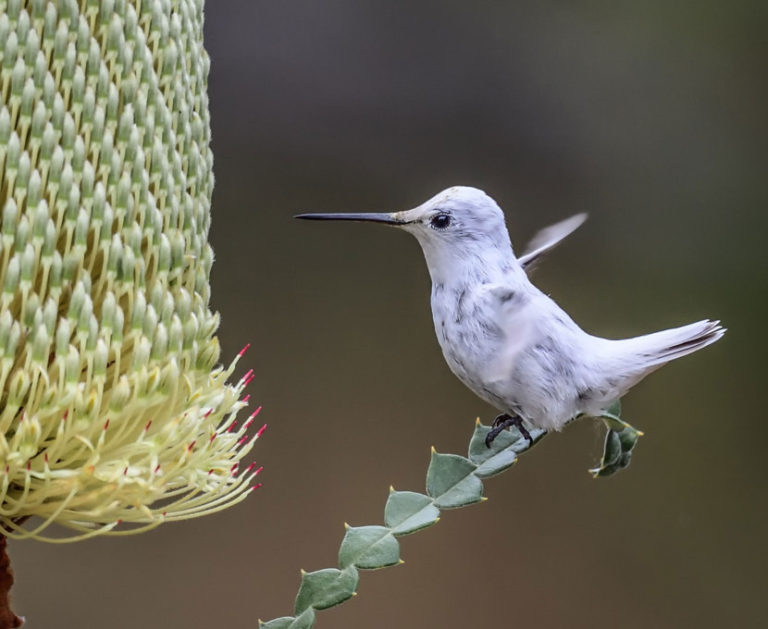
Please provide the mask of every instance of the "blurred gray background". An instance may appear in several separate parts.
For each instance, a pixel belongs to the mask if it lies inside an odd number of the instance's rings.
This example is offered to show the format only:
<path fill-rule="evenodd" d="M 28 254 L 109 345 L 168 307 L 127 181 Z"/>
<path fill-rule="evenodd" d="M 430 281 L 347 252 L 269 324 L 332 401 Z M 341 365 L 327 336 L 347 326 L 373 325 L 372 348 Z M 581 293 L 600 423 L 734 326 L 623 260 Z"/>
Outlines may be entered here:
<path fill-rule="evenodd" d="M 247 341 L 253 344 L 241 366 L 257 372 L 251 391 L 270 427 L 254 451 L 266 484 L 244 504 L 221 514 L 123 539 L 101 539 L 65 546 L 13 542 L 15 610 L 29 617 L 27 627 L 244 627 L 291 612 L 301 569 L 333 567 L 345 520 L 354 525 L 381 523 L 388 488 L 422 490 L 430 450 L 464 453 L 476 415 L 489 422 L 495 413 L 456 381 L 444 364 L 431 327 L 428 275 L 416 242 L 406 235 L 374 225 L 300 223 L 290 218 L 298 211 L 398 210 L 415 206 L 444 187 L 460 183 L 484 188 L 504 209 L 517 248 L 540 226 L 585 210 L 591 219 L 538 269 L 535 280 L 591 332 L 607 336 L 634 335 L 707 317 L 721 318 L 730 330 L 722 342 L 655 373 L 624 400 L 624 416 L 645 432 L 629 471 L 596 482 L 585 472 L 600 455 L 602 429 L 586 420 L 544 440 L 513 469 L 486 484 L 487 503 L 445 514 L 438 526 L 402 540 L 403 566 L 361 575 L 360 597 L 319 615 L 318 627 L 686 627 L 759 626 L 766 618 L 766 528 L 768 479 L 765 423 L 768 188 L 767 7 L 764 2 L 493 2 L 348 0 L 208 2 L 206 19 L 216 183 L 211 238 L 217 256 L 212 275 L 214 307 L 221 311 L 223 355 L 227 362 Z"/>

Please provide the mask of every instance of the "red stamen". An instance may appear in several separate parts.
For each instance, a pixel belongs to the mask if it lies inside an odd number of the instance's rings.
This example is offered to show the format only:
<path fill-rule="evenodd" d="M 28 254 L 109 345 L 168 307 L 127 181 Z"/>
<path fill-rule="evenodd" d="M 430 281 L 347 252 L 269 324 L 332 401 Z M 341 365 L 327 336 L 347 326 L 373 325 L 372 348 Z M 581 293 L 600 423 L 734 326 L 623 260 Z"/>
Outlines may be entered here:
<path fill-rule="evenodd" d="M 145 433 L 148 432 L 149 429 L 152 423 L 152 420 L 149 420 L 146 425 L 145 424 L 144 431 Z"/>
<path fill-rule="evenodd" d="M 265 423 L 257 432 L 255 436 L 257 437 L 255 438 L 259 438 L 267 428 L 267 424 Z"/>
<path fill-rule="evenodd" d="M 235 421 L 234 420 L 227 430 L 228 433 L 230 433 L 235 429 L 237 422 Z"/>
<path fill-rule="evenodd" d="M 261 483 L 259 483 L 251 487 L 249 491 L 253 491 L 257 490 L 261 488 L 263 484 Z"/>
<path fill-rule="evenodd" d="M 250 416 L 251 418 L 255 418 L 261 411 L 262 410 L 262 406 L 260 406 L 256 408 Z"/>
<path fill-rule="evenodd" d="M 205 419 L 209 417 L 213 411 L 212 407 L 211 409 L 210 407 L 204 414 L 203 418 Z"/>
<path fill-rule="evenodd" d="M 252 345 L 249 343 L 247 343 L 240 351 L 238 355 L 241 358 L 250 347 Z"/>
<path fill-rule="evenodd" d="M 154 472 L 156 474 L 160 471 L 161 465 L 159 464 L 155 467 Z"/>
<path fill-rule="evenodd" d="M 187 447 L 187 450 L 190 451 L 193 449 L 196 443 L 196 441 L 192 441 Z"/>
<path fill-rule="evenodd" d="M 256 466 L 256 462 L 252 462 L 248 467 L 245 473 L 249 473 Z M 261 466 L 254 472 L 254 476 L 257 475 L 263 470 L 263 466 Z"/>
<path fill-rule="evenodd" d="M 49 462 L 49 457 L 47 452 L 45 453 L 44 454 L 44 461 L 47 466 Z"/>
<path fill-rule="evenodd" d="M 247 386 L 253 379 L 255 377 L 253 369 L 250 369 L 243 377 L 243 386 Z"/>
<path fill-rule="evenodd" d="M 107 419 L 104 426 L 103 430 L 106 431 L 108 429 L 110 421 L 111 420 Z"/>
<path fill-rule="evenodd" d="M 243 403 L 247 403 L 248 402 L 250 398 L 250 394 L 248 394 L 242 398 L 242 400 Z"/>

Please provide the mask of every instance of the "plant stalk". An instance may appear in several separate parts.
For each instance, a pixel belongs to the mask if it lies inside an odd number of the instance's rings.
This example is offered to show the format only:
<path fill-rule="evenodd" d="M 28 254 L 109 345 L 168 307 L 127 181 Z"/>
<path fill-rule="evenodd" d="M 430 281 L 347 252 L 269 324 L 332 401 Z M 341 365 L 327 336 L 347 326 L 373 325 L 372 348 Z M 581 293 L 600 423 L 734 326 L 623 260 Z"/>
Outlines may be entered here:
<path fill-rule="evenodd" d="M 10 604 L 9 592 L 14 582 L 14 578 L 6 548 L 8 539 L 0 534 L 0 629 L 13 629 L 22 626 L 24 620 L 17 616 L 12 610 Z"/>

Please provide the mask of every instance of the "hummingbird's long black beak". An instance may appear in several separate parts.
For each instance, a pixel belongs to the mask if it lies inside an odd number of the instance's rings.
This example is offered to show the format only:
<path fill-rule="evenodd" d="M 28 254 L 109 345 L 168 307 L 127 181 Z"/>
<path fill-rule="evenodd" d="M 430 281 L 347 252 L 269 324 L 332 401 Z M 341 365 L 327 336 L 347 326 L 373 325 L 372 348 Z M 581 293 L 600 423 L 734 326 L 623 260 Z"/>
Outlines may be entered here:
<path fill-rule="evenodd" d="M 383 223 L 393 225 L 403 225 L 405 222 L 396 218 L 391 213 L 305 213 L 294 216 L 294 218 L 310 220 L 345 220 Z"/>

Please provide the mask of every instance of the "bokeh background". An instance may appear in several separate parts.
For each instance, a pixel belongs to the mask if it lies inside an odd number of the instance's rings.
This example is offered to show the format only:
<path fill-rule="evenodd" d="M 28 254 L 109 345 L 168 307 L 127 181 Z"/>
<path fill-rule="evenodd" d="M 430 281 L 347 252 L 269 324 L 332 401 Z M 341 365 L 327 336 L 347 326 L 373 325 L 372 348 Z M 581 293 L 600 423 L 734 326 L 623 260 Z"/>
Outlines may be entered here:
<path fill-rule="evenodd" d="M 226 360 L 251 341 L 244 366 L 256 369 L 252 392 L 270 426 L 255 452 L 266 485 L 247 502 L 222 514 L 124 539 L 99 539 L 73 545 L 13 544 L 15 607 L 31 627 L 244 627 L 291 612 L 300 570 L 333 567 L 345 520 L 355 525 L 380 523 L 388 486 L 422 491 L 429 450 L 464 453 L 476 416 L 491 420 L 494 412 L 461 386 L 445 367 L 430 324 L 428 275 L 415 240 L 374 225 L 297 223 L 290 218 L 297 211 L 393 210 L 411 208 L 443 188 L 460 183 L 483 188 L 500 202 L 518 248 L 540 226 L 585 210 L 591 219 L 538 269 L 535 280 L 591 332 L 609 336 L 634 335 L 707 317 L 721 318 L 730 329 L 723 342 L 657 372 L 625 398 L 624 415 L 646 433 L 627 472 L 596 482 L 586 472 L 601 452 L 602 428 L 586 420 L 546 439 L 507 473 L 486 483 L 487 503 L 445 514 L 438 526 L 401 541 L 405 566 L 361 575 L 359 597 L 318 617 L 318 627 L 756 627 L 766 620 L 768 481 L 765 422 L 768 198 L 768 40 L 765 2 L 495 2 L 348 0 L 276 2 L 241 0 L 207 4 L 206 20 L 215 161 L 213 300 L 222 315 L 221 339 Z"/>

